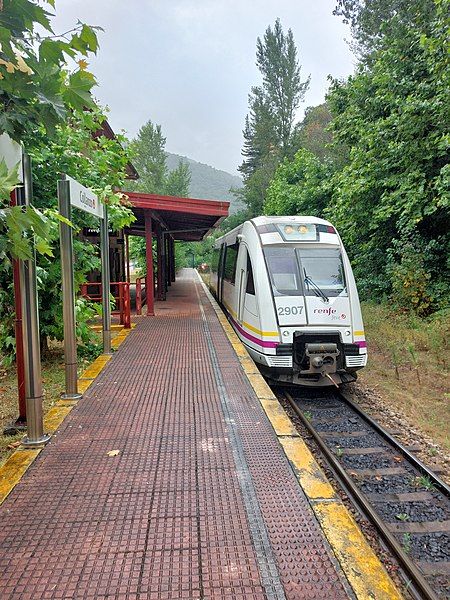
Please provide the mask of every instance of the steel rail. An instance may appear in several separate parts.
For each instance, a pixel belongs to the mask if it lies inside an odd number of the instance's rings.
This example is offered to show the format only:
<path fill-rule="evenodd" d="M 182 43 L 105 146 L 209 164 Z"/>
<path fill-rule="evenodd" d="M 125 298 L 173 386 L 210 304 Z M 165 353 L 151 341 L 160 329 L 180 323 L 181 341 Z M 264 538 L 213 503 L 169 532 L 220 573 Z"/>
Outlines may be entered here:
<path fill-rule="evenodd" d="M 385 542 L 393 553 L 410 582 L 411 586 L 408 591 L 410 592 L 414 591 L 414 595 L 419 599 L 424 600 L 439 600 L 420 571 L 407 554 L 403 551 L 402 547 L 372 506 L 366 497 L 358 488 L 354 482 L 316 431 L 305 417 L 290 394 L 283 388 L 283 393 L 295 413 L 300 419 L 317 444 L 346 492 L 356 503 L 363 512 L 371 521 Z"/>
<path fill-rule="evenodd" d="M 450 487 L 434 472 L 415 456 L 400 442 L 393 437 L 389 432 L 366 413 L 356 404 L 341 391 L 335 393 L 342 398 L 350 407 L 356 413 L 362 418 L 378 433 L 396 449 L 400 453 L 412 463 L 415 468 L 430 479 L 434 487 L 435 487 L 446 496 L 450 498 Z"/>

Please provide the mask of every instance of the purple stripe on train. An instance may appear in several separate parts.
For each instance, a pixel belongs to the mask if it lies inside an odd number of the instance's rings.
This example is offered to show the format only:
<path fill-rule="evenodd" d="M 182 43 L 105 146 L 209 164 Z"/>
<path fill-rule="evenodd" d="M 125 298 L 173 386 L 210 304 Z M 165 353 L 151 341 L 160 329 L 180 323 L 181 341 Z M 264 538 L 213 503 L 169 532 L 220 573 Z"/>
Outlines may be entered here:
<path fill-rule="evenodd" d="M 276 348 L 279 344 L 279 342 L 264 341 L 252 335 L 247 332 L 235 321 L 231 315 L 229 316 L 233 324 L 244 337 L 256 344 L 262 347 L 267 348 Z"/>

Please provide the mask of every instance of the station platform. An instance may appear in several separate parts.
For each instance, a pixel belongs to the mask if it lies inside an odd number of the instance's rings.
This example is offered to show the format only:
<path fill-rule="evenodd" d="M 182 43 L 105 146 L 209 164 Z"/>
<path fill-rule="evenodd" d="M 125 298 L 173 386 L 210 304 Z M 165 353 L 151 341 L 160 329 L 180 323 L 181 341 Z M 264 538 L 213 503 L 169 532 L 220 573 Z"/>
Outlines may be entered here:
<path fill-rule="evenodd" d="M 358 594 L 333 550 L 264 409 L 195 271 L 185 269 L 170 289 L 166 303 L 156 303 L 156 317 L 139 317 L 137 324 L 0 507 L 0 586 L 2 599 L 160 599 L 298 599 L 391 598 L 391 587 L 373 595 Z"/>

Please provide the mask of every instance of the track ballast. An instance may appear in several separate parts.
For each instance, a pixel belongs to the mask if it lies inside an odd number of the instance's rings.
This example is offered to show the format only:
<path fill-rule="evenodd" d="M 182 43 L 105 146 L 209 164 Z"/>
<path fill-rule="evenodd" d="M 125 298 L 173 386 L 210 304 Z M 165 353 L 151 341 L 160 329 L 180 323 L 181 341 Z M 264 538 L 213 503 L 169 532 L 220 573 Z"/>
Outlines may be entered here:
<path fill-rule="evenodd" d="M 343 394 L 337 391 L 302 390 L 290 387 L 278 389 L 314 439 L 325 459 L 348 495 L 373 524 L 398 561 L 411 593 L 416 597 L 435 600 L 449 597 L 450 555 L 450 488 L 388 432 Z"/>

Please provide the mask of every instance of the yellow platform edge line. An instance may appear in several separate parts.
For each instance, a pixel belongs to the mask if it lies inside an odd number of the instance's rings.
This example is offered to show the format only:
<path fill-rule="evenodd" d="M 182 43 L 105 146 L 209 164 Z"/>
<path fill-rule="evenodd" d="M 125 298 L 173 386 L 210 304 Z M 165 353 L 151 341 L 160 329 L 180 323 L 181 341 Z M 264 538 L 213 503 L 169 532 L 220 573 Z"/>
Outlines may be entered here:
<path fill-rule="evenodd" d="M 229 323 L 220 307 L 197 272 L 201 284 L 235 352 L 252 387 L 273 427 L 288 460 L 313 510 L 325 536 L 358 600 L 402 600 L 402 596 L 381 562 L 370 546 L 358 525 L 341 501 L 311 452 L 302 439 L 281 405 L 255 366 L 257 372 L 248 373 L 248 361 L 253 361 Z M 285 433 L 291 431 L 296 434 Z"/>
<path fill-rule="evenodd" d="M 0 468 L 0 506 L 19 482 L 26 471 L 40 453 L 43 448 L 35 449 L 18 448 L 15 452 L 12 453 Z M 44 431 L 48 433 L 54 433 L 59 427 L 76 404 L 76 402 L 60 400 L 47 412 L 44 418 Z M 82 373 L 77 383 L 79 392 L 83 394 L 89 387 L 111 359 L 111 355 L 106 355 L 102 354 L 94 360 L 92 364 Z M 120 340 L 116 347 L 120 345 L 134 328 L 136 324 L 132 324 L 132 329 L 122 330 L 117 336 Z"/>
<path fill-rule="evenodd" d="M 0 506 L 6 498 L 38 455 L 42 449 L 21 449 L 15 451 L 5 462 L 0 469 Z"/>

